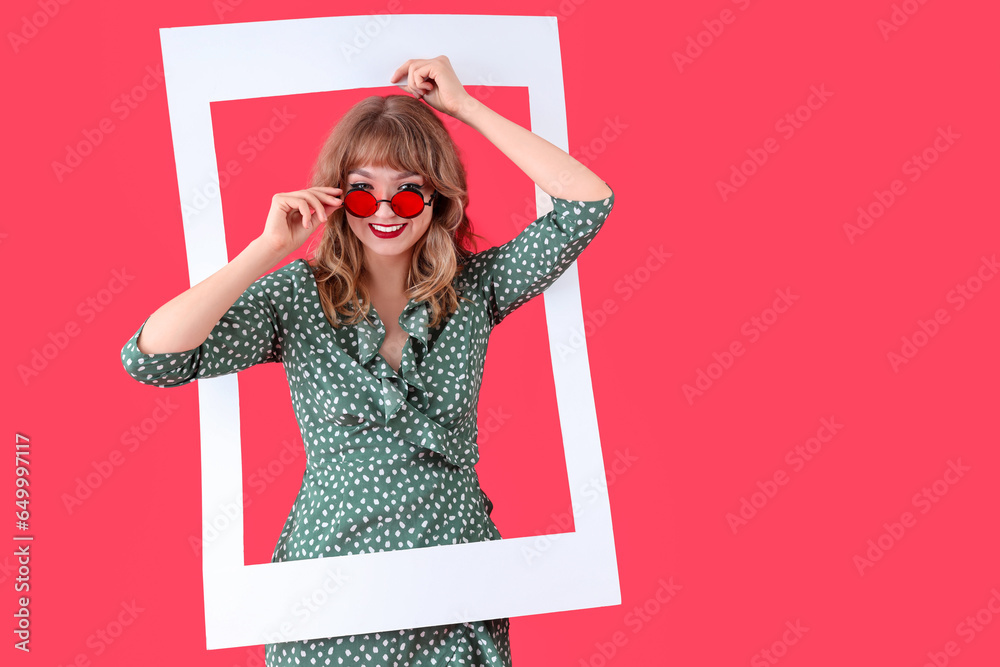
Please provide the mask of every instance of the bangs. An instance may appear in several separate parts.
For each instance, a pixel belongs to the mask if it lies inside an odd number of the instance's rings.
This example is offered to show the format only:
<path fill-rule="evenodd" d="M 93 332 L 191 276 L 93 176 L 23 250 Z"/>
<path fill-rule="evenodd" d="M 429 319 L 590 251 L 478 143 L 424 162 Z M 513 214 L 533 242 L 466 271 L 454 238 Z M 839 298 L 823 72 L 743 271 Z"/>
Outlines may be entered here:
<path fill-rule="evenodd" d="M 389 168 L 399 171 L 413 171 L 426 177 L 430 175 L 430 170 L 426 162 L 426 155 L 416 147 L 423 145 L 411 128 L 385 117 L 358 127 L 351 138 L 343 164 L 344 176 L 352 170 L 366 165 Z"/>

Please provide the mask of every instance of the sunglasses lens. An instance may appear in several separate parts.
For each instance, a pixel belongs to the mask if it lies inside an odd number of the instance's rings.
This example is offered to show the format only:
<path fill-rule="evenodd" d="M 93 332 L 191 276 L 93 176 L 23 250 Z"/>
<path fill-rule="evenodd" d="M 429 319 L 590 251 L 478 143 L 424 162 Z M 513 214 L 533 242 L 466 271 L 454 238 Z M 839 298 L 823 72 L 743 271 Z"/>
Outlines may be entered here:
<path fill-rule="evenodd" d="M 374 214 L 377 209 L 377 203 L 375 198 L 372 194 L 362 190 L 352 190 L 344 198 L 344 205 L 348 212 L 357 217 L 368 217 Z"/>
<path fill-rule="evenodd" d="M 417 216 L 423 211 L 424 205 L 424 201 L 421 193 L 405 190 L 396 194 L 391 201 L 391 205 L 397 216 L 405 218 L 411 218 Z"/>

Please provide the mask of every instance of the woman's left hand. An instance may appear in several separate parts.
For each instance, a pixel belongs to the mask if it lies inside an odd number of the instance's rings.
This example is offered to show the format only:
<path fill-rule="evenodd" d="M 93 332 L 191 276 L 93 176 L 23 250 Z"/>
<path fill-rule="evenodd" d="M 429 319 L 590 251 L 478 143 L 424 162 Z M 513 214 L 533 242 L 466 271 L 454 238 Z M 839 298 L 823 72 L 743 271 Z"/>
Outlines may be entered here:
<path fill-rule="evenodd" d="M 474 98 L 466 92 L 458 78 L 447 56 L 442 55 L 432 59 L 409 59 L 394 72 L 389 82 L 399 85 L 406 84 L 404 88 L 437 110 L 448 115 L 458 118 L 460 113 Z"/>

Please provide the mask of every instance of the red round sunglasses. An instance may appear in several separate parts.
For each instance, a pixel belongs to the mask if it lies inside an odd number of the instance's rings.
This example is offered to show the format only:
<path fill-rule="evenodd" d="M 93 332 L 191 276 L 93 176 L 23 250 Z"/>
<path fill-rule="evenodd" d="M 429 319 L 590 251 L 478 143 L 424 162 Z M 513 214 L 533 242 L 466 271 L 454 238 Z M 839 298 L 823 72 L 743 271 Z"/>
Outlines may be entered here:
<path fill-rule="evenodd" d="M 387 201 L 395 214 L 399 217 L 408 219 L 413 218 L 421 214 L 426 206 L 431 204 L 436 197 L 437 191 L 432 193 L 429 200 L 425 202 L 421 193 L 413 189 L 405 189 L 398 192 L 390 199 L 377 199 L 372 193 L 360 188 L 356 188 L 349 191 L 343 198 L 343 203 L 348 212 L 358 218 L 366 218 L 375 214 L 381 202 Z"/>

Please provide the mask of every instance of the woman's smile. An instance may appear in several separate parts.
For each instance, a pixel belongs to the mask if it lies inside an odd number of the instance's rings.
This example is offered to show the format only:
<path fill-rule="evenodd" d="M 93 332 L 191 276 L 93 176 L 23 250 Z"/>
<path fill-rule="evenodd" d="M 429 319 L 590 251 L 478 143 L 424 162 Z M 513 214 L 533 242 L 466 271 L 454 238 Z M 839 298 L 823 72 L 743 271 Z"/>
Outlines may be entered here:
<path fill-rule="evenodd" d="M 385 225 L 369 223 L 369 227 L 376 237 L 385 239 L 394 238 L 400 235 L 406 226 L 406 223 L 402 223 L 394 225 Z"/>

